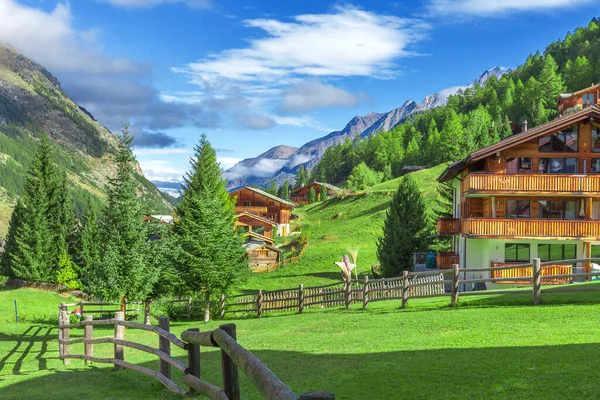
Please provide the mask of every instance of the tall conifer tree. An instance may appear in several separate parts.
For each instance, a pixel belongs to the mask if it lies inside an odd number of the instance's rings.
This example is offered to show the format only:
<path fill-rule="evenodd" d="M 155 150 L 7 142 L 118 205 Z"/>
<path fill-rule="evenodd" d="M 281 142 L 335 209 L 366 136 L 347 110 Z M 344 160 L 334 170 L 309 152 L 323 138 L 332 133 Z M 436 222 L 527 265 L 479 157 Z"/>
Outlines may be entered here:
<path fill-rule="evenodd" d="M 424 243 L 424 237 L 426 225 L 425 205 L 417 185 L 409 173 L 402 180 L 390 204 L 383 230 L 383 236 L 379 238 L 378 243 L 377 253 L 381 266 L 381 271 L 385 277 L 397 276 L 405 270 L 413 270 L 412 259 L 413 252 L 420 250 Z"/>
<path fill-rule="evenodd" d="M 175 239 L 178 244 L 179 252 L 177 265 L 181 280 L 180 292 L 204 299 L 204 321 L 210 320 L 210 302 L 237 285 L 247 276 L 248 263 L 242 237 L 235 232 L 235 215 L 234 200 L 230 198 L 221 175 L 221 170 L 216 158 L 216 152 L 203 134 L 191 160 L 192 170 L 186 174 L 182 191 L 182 199 L 177 207 L 174 227 Z"/>

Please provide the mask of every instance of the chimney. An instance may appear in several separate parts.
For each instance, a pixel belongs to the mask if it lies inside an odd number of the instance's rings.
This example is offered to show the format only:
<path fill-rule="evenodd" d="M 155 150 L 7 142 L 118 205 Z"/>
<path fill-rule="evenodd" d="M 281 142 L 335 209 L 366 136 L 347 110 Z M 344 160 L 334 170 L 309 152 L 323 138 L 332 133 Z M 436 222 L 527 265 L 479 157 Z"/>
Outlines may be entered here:
<path fill-rule="evenodd" d="M 521 131 L 523 132 L 527 131 L 528 127 L 528 123 L 527 120 L 525 120 L 522 122 Z"/>

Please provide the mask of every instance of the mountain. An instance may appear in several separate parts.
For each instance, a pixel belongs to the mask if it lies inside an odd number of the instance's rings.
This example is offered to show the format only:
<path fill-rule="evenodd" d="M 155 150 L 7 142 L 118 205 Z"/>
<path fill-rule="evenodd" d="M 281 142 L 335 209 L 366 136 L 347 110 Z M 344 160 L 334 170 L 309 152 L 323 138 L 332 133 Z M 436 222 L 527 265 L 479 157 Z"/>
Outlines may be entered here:
<path fill-rule="evenodd" d="M 224 175 L 229 180 L 228 187 L 231 189 L 243 186 L 246 184 L 251 185 L 262 183 L 265 178 L 271 176 L 282 168 L 286 164 L 294 165 L 293 157 L 298 150 L 298 148 L 282 145 L 272 148 L 258 156 L 254 158 L 250 158 L 242 160 L 226 171 Z"/>
<path fill-rule="evenodd" d="M 0 43 L 0 165 L 0 238 L 6 233 L 6 224 L 15 201 L 22 188 L 26 174 L 41 135 L 45 132 L 55 145 L 55 159 L 58 165 L 65 169 L 69 178 L 77 211 L 82 212 L 87 194 L 92 194 L 95 206 L 99 208 L 99 199 L 103 197 L 107 178 L 117 171 L 111 157 L 115 153 L 119 143 L 118 137 L 96 121 L 89 112 L 75 103 L 63 90 L 58 80 L 42 66 L 18 53 L 15 49 Z M 160 193 L 142 174 L 140 167 L 136 165 L 140 186 L 139 190 L 152 212 L 171 212 L 169 197 Z"/>
<path fill-rule="evenodd" d="M 270 150 L 258 157 L 244 160 L 224 172 L 224 177 L 229 180 L 228 188 L 233 189 L 245 184 L 265 186 L 271 178 L 280 186 L 286 179 L 293 183 L 295 177 L 295 173 L 301 163 L 309 170 L 318 163 L 327 148 L 335 145 L 349 138 L 353 138 L 358 134 L 362 138 L 381 132 L 390 130 L 414 114 L 445 105 L 449 96 L 455 94 L 460 90 L 477 85 L 482 85 L 492 76 L 499 78 L 510 70 L 496 66 L 485 71 L 481 75 L 466 86 L 460 86 L 449 88 L 427 96 L 419 103 L 409 99 L 400 107 L 385 113 L 370 112 L 364 116 L 356 116 L 340 131 L 335 131 L 323 137 L 308 142 L 291 154 L 286 153 L 286 157 L 273 159 L 265 156 Z M 254 160 L 262 161 L 267 159 L 270 167 L 258 170 L 247 165 Z"/>

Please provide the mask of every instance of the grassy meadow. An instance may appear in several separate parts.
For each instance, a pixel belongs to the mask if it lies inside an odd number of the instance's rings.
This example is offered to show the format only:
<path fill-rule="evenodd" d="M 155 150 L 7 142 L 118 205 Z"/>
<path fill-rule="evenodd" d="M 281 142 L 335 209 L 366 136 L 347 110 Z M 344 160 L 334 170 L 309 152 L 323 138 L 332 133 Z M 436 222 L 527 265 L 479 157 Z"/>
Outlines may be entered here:
<path fill-rule="evenodd" d="M 537 398 L 542 399 L 597 398 L 598 375 L 596 361 L 600 356 L 600 326 L 597 322 L 600 312 L 596 296 L 588 292 L 544 294 L 544 305 L 537 307 L 520 305 L 530 301 L 530 296 L 486 296 L 465 299 L 457 309 L 447 308 L 447 300 L 410 300 L 408 309 L 399 311 L 399 301 L 373 303 L 366 312 L 355 306 L 349 311 L 338 309 L 313 311 L 300 315 L 267 315 L 261 319 L 228 320 L 237 325 L 238 341 L 261 359 L 277 376 L 297 393 L 318 389 L 333 391 L 338 399 L 508 399 Z M 46 317 L 55 314 L 57 305 L 68 298 L 31 289 L 1 289 L 0 294 L 0 394 L 1 399 L 85 398 L 90 399 L 172 399 L 177 398 L 152 379 L 132 371 L 113 371 L 110 365 L 96 364 L 86 368 L 81 360 L 72 360 L 70 366 L 64 366 L 58 358 L 57 330 L 55 325 L 43 323 Z M 218 351 L 202 348 L 202 379 L 220 385 L 220 360 Z M 153 368 L 159 368 L 155 357 L 132 349 L 125 349 L 125 360 Z M 157 346 L 157 335 L 128 328 L 126 339 Z M 191 326 L 210 331 L 220 325 L 219 321 L 207 323 L 187 322 L 172 322 L 172 330 L 178 334 Z M 260 399 L 259 395 L 246 379 L 241 377 L 242 399 Z M 13 299 L 18 301 L 25 322 L 14 323 Z M 112 345 L 94 345 L 97 356 L 111 356 Z M 95 337 L 112 335 L 112 329 L 95 327 Z M 185 362 L 186 354 L 175 347 L 173 353 Z M 83 345 L 72 345 L 71 353 L 83 353 Z M 81 337 L 83 330 L 71 330 L 71 337 Z M 174 372 L 175 381 L 180 377 Z"/>
<path fill-rule="evenodd" d="M 299 207 L 293 212 L 299 217 L 292 221 L 292 227 L 300 230 L 309 240 L 309 246 L 300 262 L 287 265 L 273 272 L 256 274 L 244 285 L 244 289 L 251 290 L 261 289 L 265 290 L 294 287 L 301 283 L 307 286 L 327 284 L 341 279 L 340 271 L 333 263 L 339 261 L 344 254 L 348 254 L 348 249 L 358 250 L 358 258 L 357 267 L 359 275 L 369 273 L 371 265 L 378 263 L 376 252 L 377 241 L 381 234 L 389 203 L 402 178 L 397 178 L 372 187 L 364 192 Z M 433 168 L 412 173 L 421 190 L 427 205 L 431 207 L 437 196 L 437 178 L 443 171 L 446 165 L 442 164 Z"/>

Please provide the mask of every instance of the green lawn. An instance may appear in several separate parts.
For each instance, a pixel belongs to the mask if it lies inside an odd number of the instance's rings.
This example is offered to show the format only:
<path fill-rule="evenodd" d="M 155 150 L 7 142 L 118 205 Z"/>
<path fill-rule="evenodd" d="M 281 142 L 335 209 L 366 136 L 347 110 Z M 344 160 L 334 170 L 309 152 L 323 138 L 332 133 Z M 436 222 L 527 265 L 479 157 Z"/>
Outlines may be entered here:
<path fill-rule="evenodd" d="M 599 299 L 594 293 L 544 294 L 544 305 L 537 307 L 513 305 L 530 301 L 531 295 L 493 296 L 464 299 L 458 309 L 447 308 L 447 300 L 411 300 L 407 310 L 399 310 L 397 301 L 373 303 L 366 312 L 359 309 L 314 311 L 301 315 L 270 315 L 261 319 L 229 320 L 237 324 L 239 342 L 253 352 L 296 392 L 321 389 L 335 392 L 337 399 L 526 399 L 597 398 L 599 375 L 596 361 L 600 356 L 600 305 L 592 304 Z M 55 327 L 41 323 L 11 323 L 12 300 L 16 298 L 26 314 L 50 315 L 63 299 L 56 295 L 28 289 L 0 290 L 0 398 L 5 399 L 83 398 L 88 399 L 169 399 L 176 398 L 151 379 L 132 371 L 114 371 L 107 365 L 83 366 L 83 362 L 76 360 L 67 368 L 59 361 Z M 202 349 L 202 378 L 217 384 L 221 381 L 218 352 L 211 349 Z M 154 357 L 126 348 L 126 360 L 154 368 L 159 367 Z M 154 334 L 128 329 L 125 338 L 156 346 L 157 338 Z M 203 330 L 215 329 L 220 323 L 178 322 L 171 325 L 177 334 L 189 327 L 199 327 Z M 243 399 L 260 399 L 246 379 L 241 380 Z M 111 345 L 95 345 L 95 353 L 103 357 L 111 354 Z M 95 335 L 111 335 L 113 330 L 95 328 Z M 82 345 L 74 345 L 71 352 L 82 352 Z M 175 354 L 185 360 L 184 351 L 176 350 Z M 547 303 L 576 302 L 580 304 L 560 305 Z M 73 338 L 82 332 L 72 331 Z"/>
<path fill-rule="evenodd" d="M 362 193 L 341 198 L 336 198 L 306 206 L 300 207 L 293 212 L 300 217 L 292 222 L 292 226 L 300 226 L 302 234 L 308 237 L 310 245 L 299 263 L 291 264 L 269 273 L 256 274 L 244 285 L 244 289 L 253 290 L 260 289 L 267 290 L 296 287 L 301 283 L 307 286 L 327 284 L 341 279 L 340 271 L 333 263 L 339 261 L 344 254 L 348 254 L 348 249 L 358 250 L 358 274 L 370 272 L 371 265 L 378 263 L 376 252 L 377 241 L 381 233 L 389 203 L 399 184 L 401 177 L 378 185 Z M 437 178 L 445 168 L 445 164 L 433 168 L 412 173 L 419 186 L 427 204 L 431 206 L 437 195 Z"/>

